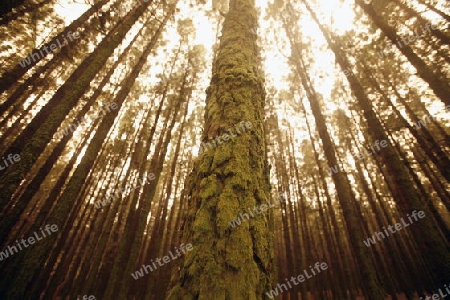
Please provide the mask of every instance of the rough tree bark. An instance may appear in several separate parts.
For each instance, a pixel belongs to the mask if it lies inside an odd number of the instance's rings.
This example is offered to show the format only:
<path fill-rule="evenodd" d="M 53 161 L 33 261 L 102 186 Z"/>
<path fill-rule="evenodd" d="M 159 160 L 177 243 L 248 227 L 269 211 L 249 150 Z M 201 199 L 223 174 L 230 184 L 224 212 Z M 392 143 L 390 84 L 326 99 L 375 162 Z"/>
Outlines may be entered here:
<path fill-rule="evenodd" d="M 229 10 L 225 18 L 218 54 L 213 67 L 213 75 L 207 94 L 205 120 L 205 129 L 201 140 L 208 143 L 223 137 L 225 141 L 218 140 L 217 146 L 203 152 L 196 160 L 193 171 L 188 178 L 187 184 L 190 188 L 188 195 L 188 212 L 185 220 L 183 242 L 193 244 L 193 250 L 186 253 L 182 268 L 173 280 L 167 299 L 264 299 L 266 293 L 271 287 L 273 264 L 273 238 L 270 229 L 272 220 L 270 208 L 264 213 L 258 214 L 232 229 L 230 222 L 249 209 L 263 205 L 269 200 L 270 187 L 266 145 L 263 121 L 265 95 L 263 85 L 263 79 L 258 67 L 259 62 L 256 40 L 257 15 L 254 5 L 254 0 L 231 0 Z M 238 134 L 237 128 L 247 127 Z"/>

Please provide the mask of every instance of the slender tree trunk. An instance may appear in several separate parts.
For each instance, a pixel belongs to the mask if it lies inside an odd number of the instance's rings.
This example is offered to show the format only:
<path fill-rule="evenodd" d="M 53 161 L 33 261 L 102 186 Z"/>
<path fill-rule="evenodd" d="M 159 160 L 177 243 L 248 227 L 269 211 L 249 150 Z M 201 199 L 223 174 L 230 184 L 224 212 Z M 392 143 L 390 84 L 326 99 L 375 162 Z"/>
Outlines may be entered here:
<path fill-rule="evenodd" d="M 0 79 L 0 94 L 7 90 L 11 86 L 19 79 L 25 74 L 41 60 L 47 56 L 51 52 L 44 50 L 49 48 L 51 44 L 59 45 L 60 42 L 62 45 L 65 37 L 67 41 L 69 46 L 78 41 L 73 37 L 67 39 L 69 32 L 74 33 L 81 26 L 97 11 L 110 0 L 103 0 L 99 3 L 94 5 L 84 13 L 80 17 L 74 21 L 61 32 L 54 37 L 47 43 L 39 49 L 35 49 L 29 54 L 29 58 L 34 54 L 38 57 L 36 60 L 32 59 L 29 60 L 30 63 L 23 66 L 19 63 L 11 70 L 2 75 Z"/>
<path fill-rule="evenodd" d="M 167 14 L 164 20 L 161 24 L 148 44 L 140 59 L 131 72 L 123 84 L 121 89 L 115 99 L 118 108 L 106 114 L 94 137 L 88 147 L 82 161 L 78 166 L 62 195 L 58 204 L 52 212 L 52 219 L 59 227 L 61 231 L 70 226 L 66 226 L 71 222 L 66 222 L 67 217 L 82 185 L 92 166 L 105 138 L 114 122 L 115 118 L 119 111 L 135 80 L 147 59 L 150 52 L 154 47 L 161 34 L 162 30 L 171 14 Z M 28 252 L 29 255 L 25 255 L 24 260 L 21 262 L 23 266 L 12 279 L 14 289 L 1 292 L 11 296 L 28 294 L 33 295 L 28 289 L 30 284 L 34 283 L 35 277 L 41 268 L 42 261 L 35 259 L 44 257 L 52 247 L 53 239 L 47 238 L 35 246 L 33 252 Z M 36 231 L 42 223 L 33 226 Z M 40 275 L 48 273 L 49 266 L 46 271 L 40 273 Z"/>
<path fill-rule="evenodd" d="M 319 176 L 325 195 L 330 212 L 330 216 L 331 222 L 330 231 L 325 230 L 325 235 L 332 235 L 332 231 L 334 234 L 334 238 L 336 241 L 337 247 L 333 248 L 336 252 L 334 259 L 330 261 L 331 269 L 338 274 L 337 278 L 339 289 L 339 294 L 335 294 L 334 297 L 341 299 L 348 299 L 347 289 L 348 291 L 344 278 L 349 278 L 350 274 L 348 268 L 343 266 L 342 261 L 345 255 L 343 247 L 344 241 L 341 236 L 336 215 L 336 211 L 332 202 L 326 181 L 326 176 L 319 158 L 319 154 L 316 148 L 316 141 L 313 136 L 312 130 L 307 117 L 305 107 L 302 101 L 300 101 L 301 109 L 303 113 L 308 131 L 315 159 L 319 174 Z M 332 247 L 331 242 L 328 247 Z M 327 225 L 324 224 L 325 229 Z"/>
<path fill-rule="evenodd" d="M 19 218 L 22 211 L 13 208 L 10 212 L 4 209 L 14 205 L 14 206 L 26 204 L 30 201 L 44 180 L 58 158 L 63 152 L 67 144 L 72 137 L 74 132 L 71 131 L 60 140 L 45 163 L 41 168 L 19 199 L 12 201 L 4 208 L 3 213 L 7 212 L 9 218 L 4 218 L 0 219 L 0 228 L 4 228 L 9 232 L 17 219 Z M 111 76 L 114 72 L 117 66 L 130 51 L 138 36 L 137 34 L 128 47 L 124 51 L 119 58 L 113 65 L 105 76 L 102 81 L 89 99 L 89 101 L 74 118 L 79 120 L 86 114 L 102 92 L 104 87 L 110 79 Z M 64 173 L 60 175 L 54 190 L 56 194 L 52 196 L 56 197 L 63 185 L 67 176 L 70 174 L 71 166 L 69 162 Z M 49 210 L 55 198 L 49 197 L 47 200 L 49 205 L 48 210 Z M 76 153 L 71 160 L 76 160 Z M 94 128 L 98 120 L 93 123 Z M 91 133 L 91 129 L 88 133 L 88 137 Z M 35 221 L 39 223 L 39 219 Z"/>
<path fill-rule="evenodd" d="M 430 23 L 425 19 L 423 18 L 421 14 L 420 14 L 410 7 L 401 1 L 399 0 L 393 0 L 396 4 L 408 14 L 410 19 L 412 19 L 416 18 L 419 25 L 424 26 L 428 23 Z M 450 37 L 443 33 L 442 31 L 438 30 L 432 30 L 431 29 L 430 34 L 434 36 L 442 42 L 442 44 L 450 45 Z"/>
<path fill-rule="evenodd" d="M 400 45 L 397 42 L 398 36 L 394 29 L 387 24 L 375 11 L 371 4 L 367 4 L 362 0 L 355 0 L 355 3 L 359 5 L 374 22 L 386 35 L 397 48 L 400 52 L 404 54 L 409 61 L 416 69 L 419 76 L 428 83 L 430 87 L 434 92 L 446 105 L 450 105 L 450 87 L 445 80 L 433 72 L 419 56 L 415 54 L 411 47 L 404 43 Z"/>
<path fill-rule="evenodd" d="M 47 105 L 42 109 L 9 148 L 5 153 L 20 153 L 21 160 L 15 164 L 15 168 L 7 168 L 0 178 L 0 206 L 3 207 L 10 199 L 13 193 L 52 138 L 58 127 L 88 87 L 91 81 L 107 60 L 110 55 L 123 39 L 128 31 L 136 21 L 145 11 L 143 7 L 140 7 L 126 16 L 122 26 L 119 26 L 118 30 L 105 37 L 91 55 L 85 59 L 77 69 L 64 84 L 54 95 Z M 8 228 L 0 228 L 0 245 L 8 233 Z M 23 211 L 26 205 L 26 202 L 15 208 L 19 211 Z"/>
<path fill-rule="evenodd" d="M 168 180 L 167 188 L 165 192 L 166 196 L 164 209 L 167 211 L 169 197 L 172 197 L 172 189 L 174 176 L 177 174 L 174 189 L 174 194 L 173 198 L 176 199 L 178 189 L 181 183 L 180 180 L 182 175 L 179 169 L 177 173 L 176 167 L 179 163 L 178 159 L 180 158 L 183 133 L 186 125 L 186 120 L 188 109 L 188 105 L 187 104 L 179 132 L 179 135 L 173 157 L 169 176 L 167 176 Z M 161 220 L 165 228 L 159 228 L 157 234 L 161 240 L 161 247 L 163 254 L 168 253 L 174 249 L 175 245 L 173 247 L 170 243 L 172 235 L 171 227 L 174 219 L 174 205 L 172 205 L 169 216 L 166 220 L 165 214 L 168 212 L 164 212 Z M 154 289 L 154 293 L 157 295 L 163 295 L 170 283 L 170 275 L 173 269 L 171 264 L 163 269 L 157 269 L 158 273 L 157 278 L 153 277 L 151 282 L 158 282 L 158 285 Z M 134 296 L 138 296 L 136 292 Z M 130 298 L 132 294 L 127 297 Z"/>
<path fill-rule="evenodd" d="M 349 234 L 350 243 L 355 252 L 359 266 L 361 270 L 361 274 L 365 280 L 365 285 L 368 297 L 372 299 L 383 299 L 385 295 L 377 276 L 376 271 L 371 258 L 371 254 L 362 242 L 366 238 L 364 235 L 364 230 L 355 211 L 353 203 L 356 200 L 347 177 L 343 170 L 339 170 L 336 172 L 331 171 L 332 179 L 335 184 L 339 202 L 341 207 Z M 326 127 L 326 122 L 318 102 L 317 95 L 313 89 L 307 76 L 307 72 L 303 62 L 301 50 L 291 44 L 294 55 L 295 64 L 303 86 L 306 92 L 316 123 L 320 138 L 321 138 L 328 166 L 331 170 L 337 166 L 339 166 L 333 144 L 330 136 Z M 292 36 L 289 29 L 285 27 L 288 36 Z"/>
<path fill-rule="evenodd" d="M 417 224 L 410 229 L 414 232 L 415 241 L 421 241 L 417 244 L 420 246 L 422 255 L 426 255 L 428 260 L 428 266 L 432 271 L 436 283 L 444 285 L 446 277 L 450 274 L 450 252 L 444 240 L 440 237 L 438 229 L 428 208 L 423 208 L 422 202 L 419 198 L 413 182 L 390 141 L 372 107 L 371 101 L 368 99 L 363 87 L 355 76 L 348 76 L 347 78 L 354 94 L 363 111 L 364 116 L 368 124 L 368 128 L 372 143 L 385 141 L 389 144 L 379 152 L 387 171 L 388 175 L 395 184 L 392 191 L 402 216 L 405 217 L 414 211 L 424 210 L 426 217 L 420 220 L 420 226 Z M 350 64 L 341 51 L 337 44 L 333 42 L 317 18 L 310 6 L 306 6 L 325 37 L 329 46 L 334 53 L 339 64 L 342 70 L 350 69 Z M 365 8 L 368 5 L 362 4 Z"/>
<path fill-rule="evenodd" d="M 419 144 L 425 151 L 430 159 L 435 165 L 445 179 L 450 183 L 450 158 L 444 153 L 439 144 L 438 144 L 425 126 L 419 130 L 415 126 L 411 126 L 386 94 L 371 75 L 367 69 L 367 67 L 364 63 L 364 71 L 370 79 L 376 90 L 382 95 L 384 100 L 392 109 L 397 117 L 409 130 L 416 139 Z M 412 110 L 406 103 L 405 99 L 398 94 L 394 86 L 393 88 L 396 94 L 397 98 L 404 106 L 408 116 L 412 119 L 415 124 L 419 124 L 419 119 Z"/>
<path fill-rule="evenodd" d="M 449 22 L 450 22 L 450 15 L 449 15 L 438 9 L 435 6 L 431 5 L 425 1 L 421 0 L 418 0 L 419 3 L 426 6 L 428 9 L 434 12 Z"/>

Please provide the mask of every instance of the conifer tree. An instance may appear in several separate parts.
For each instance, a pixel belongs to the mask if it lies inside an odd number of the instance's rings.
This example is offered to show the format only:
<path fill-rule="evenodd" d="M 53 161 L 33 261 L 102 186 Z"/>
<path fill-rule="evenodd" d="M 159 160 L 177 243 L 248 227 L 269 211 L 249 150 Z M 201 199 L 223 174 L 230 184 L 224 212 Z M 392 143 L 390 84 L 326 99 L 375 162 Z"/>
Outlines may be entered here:
<path fill-rule="evenodd" d="M 270 190 L 265 138 L 263 120 L 265 96 L 262 77 L 259 69 L 258 48 L 256 43 L 257 15 L 253 0 L 231 0 L 225 17 L 219 49 L 213 68 L 212 78 L 207 94 L 204 132 L 202 138 L 203 142 L 217 141 L 217 147 L 203 151 L 197 159 L 189 179 L 190 183 L 188 195 L 188 211 L 184 226 L 183 242 L 193 244 L 193 251 L 187 252 L 179 277 L 174 278 L 173 287 L 166 298 L 170 299 L 264 299 L 265 293 L 270 290 L 273 266 L 271 222 L 271 210 L 262 213 L 234 228 L 230 228 L 230 222 L 246 211 L 265 204 L 269 197 Z"/>

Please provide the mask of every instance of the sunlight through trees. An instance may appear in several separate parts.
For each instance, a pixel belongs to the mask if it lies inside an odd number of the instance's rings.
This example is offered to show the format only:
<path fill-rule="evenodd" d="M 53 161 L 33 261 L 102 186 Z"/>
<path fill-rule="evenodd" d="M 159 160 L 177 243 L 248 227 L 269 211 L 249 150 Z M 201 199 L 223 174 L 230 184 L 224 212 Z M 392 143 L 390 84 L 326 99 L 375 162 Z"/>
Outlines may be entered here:
<path fill-rule="evenodd" d="M 8 1 L 0 11 L 0 268 L 0 299 L 177 299 L 393 300 L 445 299 L 450 293 L 450 2 L 443 0 L 293 0 L 28 0 Z"/>

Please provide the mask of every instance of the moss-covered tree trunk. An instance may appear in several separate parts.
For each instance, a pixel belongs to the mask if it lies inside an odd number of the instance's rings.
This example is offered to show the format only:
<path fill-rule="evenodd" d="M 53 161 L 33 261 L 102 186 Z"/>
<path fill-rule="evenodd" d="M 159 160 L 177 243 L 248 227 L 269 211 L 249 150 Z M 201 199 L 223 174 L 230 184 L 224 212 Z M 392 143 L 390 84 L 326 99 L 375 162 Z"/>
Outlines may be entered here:
<path fill-rule="evenodd" d="M 258 51 L 256 43 L 257 15 L 254 5 L 254 0 L 230 0 L 230 6 L 225 18 L 218 55 L 214 63 L 212 80 L 207 92 L 205 119 L 205 128 L 202 138 L 203 143 L 217 141 L 216 146 L 202 151 L 186 184 L 189 185 L 187 218 L 185 219 L 183 242 L 193 244 L 193 250 L 187 252 L 179 274 L 173 279 L 172 288 L 166 297 L 170 299 L 264 299 L 266 293 L 271 287 L 273 264 L 273 238 L 271 230 L 272 214 L 271 208 L 261 214 L 253 213 L 254 217 L 233 228 L 229 223 L 250 209 L 259 208 L 269 200 L 270 189 L 263 119 L 264 96 L 263 79 L 258 68 Z"/>

